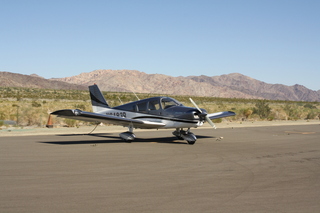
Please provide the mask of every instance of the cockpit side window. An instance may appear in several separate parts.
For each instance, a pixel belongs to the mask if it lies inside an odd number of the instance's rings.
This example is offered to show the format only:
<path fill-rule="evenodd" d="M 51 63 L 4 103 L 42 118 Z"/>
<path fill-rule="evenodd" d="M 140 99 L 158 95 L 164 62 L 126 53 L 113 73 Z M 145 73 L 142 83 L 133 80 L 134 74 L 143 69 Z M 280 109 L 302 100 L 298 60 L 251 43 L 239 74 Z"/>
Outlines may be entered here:
<path fill-rule="evenodd" d="M 175 100 L 171 98 L 163 98 L 161 101 L 161 105 L 163 109 L 165 109 L 169 108 L 173 106 L 181 106 L 182 104 Z"/>
<path fill-rule="evenodd" d="M 146 112 L 147 110 L 147 102 L 141 102 L 143 103 L 138 103 L 137 105 L 139 113 L 140 112 Z"/>
<path fill-rule="evenodd" d="M 158 100 L 153 100 L 155 101 L 150 101 L 148 107 L 149 111 L 159 110 L 160 108 L 160 104 Z"/>
<path fill-rule="evenodd" d="M 132 105 L 132 107 L 131 111 L 135 112 L 139 111 L 137 109 L 137 105 Z"/>

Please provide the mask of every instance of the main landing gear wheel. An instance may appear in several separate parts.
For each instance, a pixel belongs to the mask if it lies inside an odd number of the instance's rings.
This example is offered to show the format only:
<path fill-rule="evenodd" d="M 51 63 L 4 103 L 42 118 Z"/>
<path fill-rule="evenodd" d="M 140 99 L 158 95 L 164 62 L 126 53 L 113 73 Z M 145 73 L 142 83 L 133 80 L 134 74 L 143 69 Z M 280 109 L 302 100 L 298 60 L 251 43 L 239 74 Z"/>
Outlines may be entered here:
<path fill-rule="evenodd" d="M 120 138 L 125 141 L 129 143 L 131 143 L 135 138 L 136 137 L 134 133 L 127 131 L 129 132 L 124 132 L 119 134 Z"/>
<path fill-rule="evenodd" d="M 186 142 L 190 145 L 194 145 L 195 141 L 188 141 Z"/>
<path fill-rule="evenodd" d="M 193 145 L 196 141 L 197 139 L 195 135 L 191 132 L 190 133 L 190 129 L 189 127 L 187 131 L 186 131 L 181 128 L 182 129 L 177 128 L 176 131 L 172 132 L 172 134 L 176 136 L 178 139 L 182 140 L 186 140 L 189 145 Z"/>

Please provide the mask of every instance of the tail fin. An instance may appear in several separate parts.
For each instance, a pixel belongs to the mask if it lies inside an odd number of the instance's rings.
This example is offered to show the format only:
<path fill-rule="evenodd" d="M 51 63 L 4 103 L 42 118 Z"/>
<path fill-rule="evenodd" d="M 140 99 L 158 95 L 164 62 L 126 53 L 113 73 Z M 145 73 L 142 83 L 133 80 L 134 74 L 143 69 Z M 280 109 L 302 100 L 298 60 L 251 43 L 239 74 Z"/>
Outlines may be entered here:
<path fill-rule="evenodd" d="M 89 86 L 90 95 L 91 99 L 93 112 L 98 112 L 104 110 L 106 108 L 110 108 L 108 104 L 105 99 L 100 90 L 96 84 Z"/>

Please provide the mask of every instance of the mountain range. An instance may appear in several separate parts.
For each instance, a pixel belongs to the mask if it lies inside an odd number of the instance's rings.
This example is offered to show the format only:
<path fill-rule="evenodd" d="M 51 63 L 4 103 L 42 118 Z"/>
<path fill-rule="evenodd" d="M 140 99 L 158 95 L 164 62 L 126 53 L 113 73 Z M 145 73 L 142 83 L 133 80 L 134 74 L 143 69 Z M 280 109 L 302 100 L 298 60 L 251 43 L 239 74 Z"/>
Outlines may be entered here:
<path fill-rule="evenodd" d="M 0 86 L 45 88 L 56 89 L 76 89 L 80 90 L 87 89 L 87 86 L 96 83 L 102 91 L 128 92 L 145 93 L 175 95 L 208 96 L 231 98 L 260 99 L 281 100 L 304 101 L 320 101 L 320 90 L 316 91 L 308 89 L 304 86 L 300 85 L 287 86 L 282 84 L 269 84 L 238 73 L 234 73 L 225 75 L 211 77 L 202 75 L 200 76 L 174 77 L 161 74 L 148 74 L 134 70 L 95 70 L 95 71 L 84 73 L 74 76 L 62 78 L 45 79 L 36 75 L 25 75 L 6 72 L 0 72 Z"/>
<path fill-rule="evenodd" d="M 14 73 L 6 72 L 0 72 L 0 87 L 18 87 L 33 88 L 54 89 L 78 90 L 84 90 L 88 88 L 85 86 L 72 84 L 63 82 L 64 81 L 49 80 L 39 76 L 35 74 L 30 75 L 26 75 Z"/>

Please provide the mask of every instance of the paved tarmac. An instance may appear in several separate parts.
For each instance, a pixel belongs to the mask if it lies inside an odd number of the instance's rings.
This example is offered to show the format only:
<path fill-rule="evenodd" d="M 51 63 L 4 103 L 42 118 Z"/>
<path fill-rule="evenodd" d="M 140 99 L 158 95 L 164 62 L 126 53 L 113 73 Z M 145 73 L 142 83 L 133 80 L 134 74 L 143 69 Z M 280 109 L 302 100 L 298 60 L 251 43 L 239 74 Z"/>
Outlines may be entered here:
<path fill-rule="evenodd" d="M 138 139 L 132 143 L 126 143 L 119 140 L 118 133 L 100 133 L 91 135 L 73 134 L 61 134 L 51 135 L 0 137 L 0 212 L 144 212 L 312 212 L 320 212 L 320 125 L 297 125 L 295 126 L 279 126 L 212 129 L 200 128 L 193 131 L 198 137 L 198 141 L 193 145 L 177 140 L 171 135 L 171 131 L 141 131 L 136 133 Z"/>

